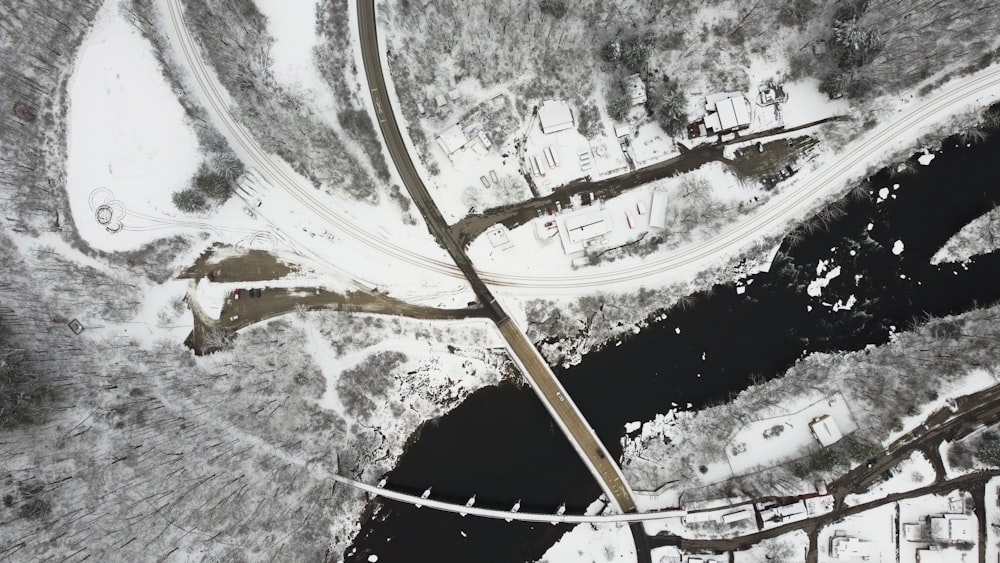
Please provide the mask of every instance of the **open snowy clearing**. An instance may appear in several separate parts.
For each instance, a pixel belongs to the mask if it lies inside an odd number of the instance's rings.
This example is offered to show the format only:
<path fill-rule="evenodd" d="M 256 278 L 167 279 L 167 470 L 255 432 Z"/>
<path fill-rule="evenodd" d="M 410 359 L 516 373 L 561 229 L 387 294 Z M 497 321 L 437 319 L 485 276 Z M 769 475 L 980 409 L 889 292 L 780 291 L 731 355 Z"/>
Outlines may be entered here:
<path fill-rule="evenodd" d="M 187 123 L 184 112 L 161 73 L 151 47 L 136 28 L 123 17 L 117 2 L 104 2 L 92 29 L 82 44 L 69 85 L 67 184 L 70 206 L 80 235 L 94 247 L 109 251 L 133 249 L 160 238 L 183 232 L 193 232 L 191 221 L 176 210 L 171 200 L 172 192 L 185 188 L 200 163 L 198 140 Z"/>
<path fill-rule="evenodd" d="M 804 531 L 798 530 L 765 540 L 751 546 L 748 550 L 733 552 L 732 563 L 759 563 L 765 561 L 805 561 L 809 543 L 808 536 Z"/>
<path fill-rule="evenodd" d="M 539 559 L 538 563 L 574 563 L 619 562 L 628 563 L 636 561 L 635 545 L 628 524 L 599 525 L 581 524 L 566 534 Z"/>
<path fill-rule="evenodd" d="M 737 431 L 726 448 L 733 474 L 741 475 L 756 469 L 768 467 L 805 455 L 819 448 L 820 444 L 813 430 L 813 423 L 826 416 L 832 419 L 840 434 L 847 435 L 858 428 L 843 395 L 839 394 L 814 402 L 802 409 L 788 414 L 754 421 Z M 794 404 L 786 406 L 790 409 L 795 408 Z"/>

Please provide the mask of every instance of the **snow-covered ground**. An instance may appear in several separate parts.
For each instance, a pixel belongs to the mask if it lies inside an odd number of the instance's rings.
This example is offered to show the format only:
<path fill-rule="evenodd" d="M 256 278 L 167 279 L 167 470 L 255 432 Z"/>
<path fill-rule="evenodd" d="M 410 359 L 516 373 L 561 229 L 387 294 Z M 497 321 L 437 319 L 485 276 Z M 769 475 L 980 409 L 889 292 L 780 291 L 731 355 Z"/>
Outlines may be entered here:
<path fill-rule="evenodd" d="M 109 1 L 104 3 L 90 32 L 82 43 L 68 89 L 69 100 L 66 174 L 70 208 L 81 236 L 94 247 L 109 251 L 133 249 L 159 238 L 193 231 L 190 218 L 182 218 L 170 199 L 172 193 L 186 187 L 201 161 L 198 142 L 194 132 L 187 123 L 184 111 L 161 72 L 150 45 L 122 15 L 118 2 Z"/>
<path fill-rule="evenodd" d="M 539 563 L 578 563 L 617 562 L 628 563 L 636 561 L 635 545 L 628 524 L 597 525 L 589 524 L 580 524 L 566 534 L 539 559 Z"/>
<path fill-rule="evenodd" d="M 859 494 L 849 494 L 845 499 L 845 505 L 852 506 L 883 498 L 890 494 L 908 491 L 931 484 L 936 476 L 933 466 L 923 453 L 915 452 L 905 460 L 894 466 L 891 470 L 891 477 L 887 480 L 881 480 L 876 483 L 866 492 Z"/>
<path fill-rule="evenodd" d="M 800 410 L 784 415 L 753 421 L 737 431 L 726 448 L 732 470 L 735 475 L 741 475 L 756 469 L 772 466 L 782 462 L 802 456 L 820 446 L 811 429 L 811 423 L 821 417 L 828 416 L 832 418 L 840 432 L 845 435 L 857 430 L 857 426 L 844 397 L 840 394 L 810 403 Z M 790 411 L 797 405 L 785 405 Z"/>
<path fill-rule="evenodd" d="M 572 277 L 575 272 L 594 272 L 608 267 L 604 262 L 593 266 L 587 257 L 630 243 L 644 237 L 662 234 L 664 221 L 668 209 L 654 206 L 654 191 L 666 193 L 666 199 L 684 200 L 683 187 L 685 182 L 706 182 L 710 189 L 705 196 L 716 202 L 729 206 L 752 202 L 758 191 L 742 186 L 734 174 L 722 163 L 709 163 L 692 172 L 646 184 L 612 198 L 583 206 L 580 197 L 574 198 L 572 206 L 552 207 L 552 214 L 546 214 L 512 230 L 504 229 L 507 241 L 500 246 L 486 233 L 473 241 L 469 248 L 469 255 L 480 269 L 494 271 L 523 272 L 535 276 L 564 276 L 569 282 L 559 292 L 572 291 Z M 604 220 L 600 236 L 579 243 L 570 233 L 575 225 Z M 635 257 L 625 257 L 617 260 L 613 264 L 637 264 L 643 259 Z M 695 235 L 695 241 L 707 239 L 709 235 Z M 497 288 L 500 292 L 509 293 L 515 288 Z M 666 224 L 666 230 L 676 229 L 675 225 Z M 637 281 L 636 285 L 649 285 L 647 281 Z M 584 220 L 597 212 L 593 221 Z M 663 277 L 664 284 L 674 276 Z M 607 211 L 601 216 L 599 210 Z"/>
<path fill-rule="evenodd" d="M 790 128 L 833 116 L 846 116 L 851 114 L 852 109 L 846 99 L 832 100 L 818 90 L 820 82 L 817 78 L 808 78 L 797 81 L 782 83 L 783 88 L 788 95 L 788 101 L 781 105 L 781 117 L 784 127 Z"/>

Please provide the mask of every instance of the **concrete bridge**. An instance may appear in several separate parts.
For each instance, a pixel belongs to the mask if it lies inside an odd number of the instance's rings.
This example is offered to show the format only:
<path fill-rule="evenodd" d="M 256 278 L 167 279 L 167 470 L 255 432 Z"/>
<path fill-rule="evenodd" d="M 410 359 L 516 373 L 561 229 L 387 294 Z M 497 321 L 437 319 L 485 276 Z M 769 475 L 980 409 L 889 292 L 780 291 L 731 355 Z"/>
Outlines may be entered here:
<path fill-rule="evenodd" d="M 331 480 L 377 496 L 433 510 L 478 517 L 511 521 L 558 524 L 563 523 L 569 524 L 588 523 L 601 524 L 642 522 L 686 515 L 686 511 L 678 510 L 655 512 L 602 515 L 550 514 L 491 509 L 445 502 L 400 492 L 360 482 L 338 475 L 328 475 Z"/>

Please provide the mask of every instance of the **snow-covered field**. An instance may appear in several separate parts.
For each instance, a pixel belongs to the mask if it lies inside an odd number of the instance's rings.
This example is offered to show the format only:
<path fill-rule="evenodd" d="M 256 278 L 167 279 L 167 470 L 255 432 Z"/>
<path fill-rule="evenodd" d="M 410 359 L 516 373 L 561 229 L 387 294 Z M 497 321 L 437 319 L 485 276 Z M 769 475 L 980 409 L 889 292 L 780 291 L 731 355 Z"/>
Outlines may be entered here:
<path fill-rule="evenodd" d="M 891 477 L 887 480 L 878 481 L 866 492 L 859 494 L 851 494 L 846 496 L 844 501 L 846 505 L 852 506 L 883 498 L 891 494 L 908 491 L 931 484 L 936 476 L 933 466 L 922 452 L 914 452 L 905 460 L 894 466 L 891 470 Z"/>
<path fill-rule="evenodd" d="M 71 209 L 80 235 L 94 247 L 108 251 L 134 249 L 158 238 L 196 231 L 191 227 L 205 219 L 182 218 L 171 201 L 172 192 L 185 188 L 193 176 L 201 160 L 197 138 L 186 122 L 184 111 L 163 76 L 149 44 L 121 14 L 118 1 L 104 2 L 91 31 L 83 42 L 69 86 L 67 189 Z"/>
<path fill-rule="evenodd" d="M 816 449 L 819 445 L 811 427 L 811 423 L 821 417 L 828 416 L 833 419 L 840 432 L 845 435 L 857 430 L 857 425 L 844 398 L 841 393 L 812 403 L 800 410 L 784 415 L 754 421 L 740 429 L 732 438 L 726 449 L 732 470 L 735 475 L 741 475 L 756 469 L 767 467 L 804 455 Z M 796 408 L 796 405 L 785 405 L 790 410 Z"/>
<path fill-rule="evenodd" d="M 636 560 L 635 545 L 628 524 L 597 525 L 581 524 L 566 534 L 539 559 L 538 563 L 580 563 L 615 562 L 630 563 Z"/>

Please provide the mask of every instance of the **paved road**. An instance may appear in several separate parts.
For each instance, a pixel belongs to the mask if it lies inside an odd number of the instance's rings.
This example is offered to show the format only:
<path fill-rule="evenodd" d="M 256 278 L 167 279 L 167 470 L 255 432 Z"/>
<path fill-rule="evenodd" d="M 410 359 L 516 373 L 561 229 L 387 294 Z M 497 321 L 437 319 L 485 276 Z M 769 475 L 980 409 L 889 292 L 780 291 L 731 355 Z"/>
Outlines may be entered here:
<path fill-rule="evenodd" d="M 404 143 L 401 131 L 392 110 L 382 71 L 373 0 L 358 0 L 357 5 L 363 63 L 378 122 L 390 154 L 407 190 L 422 213 L 433 236 L 447 250 L 468 280 L 479 299 L 498 326 L 513 356 L 536 393 L 556 420 L 601 486 L 622 512 L 634 512 L 636 505 L 621 471 L 561 385 L 548 365 L 517 324 L 508 317 L 473 267 L 462 246 L 455 238 L 416 170 Z"/>
<path fill-rule="evenodd" d="M 585 457 L 592 471 L 603 485 L 605 492 L 610 492 L 619 508 L 624 512 L 633 512 L 636 508 L 632 493 L 626 482 L 620 469 L 598 438 L 542 357 L 513 320 L 508 320 L 500 324 L 500 331 L 518 360 L 531 385 L 542 398 L 550 413 L 561 422 L 565 432 L 569 434 L 570 440 L 581 456 Z"/>

